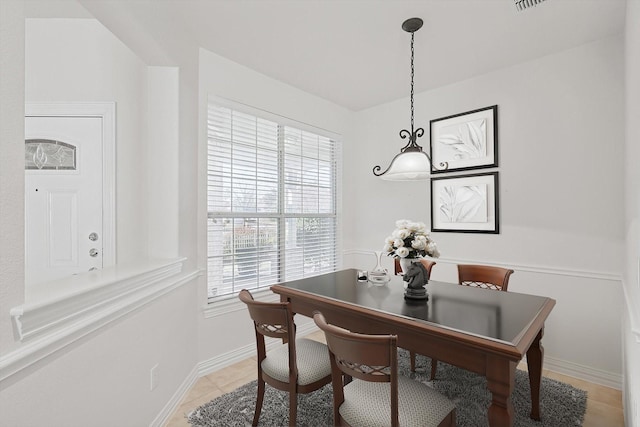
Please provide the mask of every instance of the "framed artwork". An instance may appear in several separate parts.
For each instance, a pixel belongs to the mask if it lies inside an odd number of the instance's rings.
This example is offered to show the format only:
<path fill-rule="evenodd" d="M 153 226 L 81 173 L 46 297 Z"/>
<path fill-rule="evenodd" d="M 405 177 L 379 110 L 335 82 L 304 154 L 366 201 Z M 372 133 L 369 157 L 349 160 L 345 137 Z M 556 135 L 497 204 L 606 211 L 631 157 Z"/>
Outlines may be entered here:
<path fill-rule="evenodd" d="M 499 203 L 498 172 L 483 173 L 442 177 L 432 177 L 431 182 L 431 231 L 440 232 L 487 233 L 499 234 Z"/>
<path fill-rule="evenodd" d="M 494 167 L 498 166 L 497 110 L 497 105 L 492 106 L 430 121 L 430 153 L 432 161 L 431 174 Z M 444 164 L 449 166 L 445 169 Z"/>

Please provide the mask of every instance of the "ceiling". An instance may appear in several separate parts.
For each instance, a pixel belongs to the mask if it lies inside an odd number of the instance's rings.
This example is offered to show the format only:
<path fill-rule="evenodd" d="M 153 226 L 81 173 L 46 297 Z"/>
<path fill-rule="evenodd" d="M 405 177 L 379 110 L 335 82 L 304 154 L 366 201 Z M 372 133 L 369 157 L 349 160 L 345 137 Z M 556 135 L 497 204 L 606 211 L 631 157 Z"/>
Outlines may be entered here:
<path fill-rule="evenodd" d="M 83 7 L 72 8 L 70 0 L 58 0 L 33 9 L 32 16 L 95 16 L 150 65 L 165 65 L 178 62 L 180 55 L 201 47 L 278 80 L 352 110 L 357 111 L 408 96 L 410 84 L 410 35 L 401 29 L 402 22 L 411 16 L 424 19 L 424 27 L 415 34 L 415 91 L 419 92 L 446 85 L 623 32 L 625 18 L 626 0 L 549 0 L 519 12 L 513 0 L 140 0 L 78 0 Z"/>

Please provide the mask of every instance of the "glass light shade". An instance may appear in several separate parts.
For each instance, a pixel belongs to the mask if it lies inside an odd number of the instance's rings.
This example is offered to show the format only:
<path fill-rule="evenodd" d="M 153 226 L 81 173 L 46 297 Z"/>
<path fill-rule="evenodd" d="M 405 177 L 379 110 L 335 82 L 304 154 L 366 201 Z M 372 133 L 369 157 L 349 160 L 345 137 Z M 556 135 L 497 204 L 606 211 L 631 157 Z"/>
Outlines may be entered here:
<path fill-rule="evenodd" d="M 423 180 L 429 178 L 431 166 L 428 156 L 422 151 L 408 151 L 395 156 L 388 170 L 382 175 L 379 177 L 385 180 L 396 181 Z"/>

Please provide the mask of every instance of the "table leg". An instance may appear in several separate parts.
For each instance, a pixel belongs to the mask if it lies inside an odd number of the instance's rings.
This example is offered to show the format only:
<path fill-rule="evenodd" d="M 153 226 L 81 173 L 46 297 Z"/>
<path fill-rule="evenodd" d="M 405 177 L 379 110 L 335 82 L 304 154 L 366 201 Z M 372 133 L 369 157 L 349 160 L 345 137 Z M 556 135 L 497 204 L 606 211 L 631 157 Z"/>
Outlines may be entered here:
<path fill-rule="evenodd" d="M 514 390 L 516 363 L 514 362 L 502 359 L 496 359 L 489 357 L 487 361 L 487 368 L 486 372 L 487 386 L 492 395 L 492 401 L 488 410 L 488 418 L 490 426 L 509 427 L 513 426 L 514 420 L 514 412 L 511 395 Z"/>
<path fill-rule="evenodd" d="M 540 410 L 539 399 L 542 374 L 542 365 L 544 350 L 541 344 L 544 328 L 542 328 L 531 345 L 527 353 L 527 361 L 530 385 L 532 406 L 530 417 L 531 418 L 538 421 L 540 420 Z"/>

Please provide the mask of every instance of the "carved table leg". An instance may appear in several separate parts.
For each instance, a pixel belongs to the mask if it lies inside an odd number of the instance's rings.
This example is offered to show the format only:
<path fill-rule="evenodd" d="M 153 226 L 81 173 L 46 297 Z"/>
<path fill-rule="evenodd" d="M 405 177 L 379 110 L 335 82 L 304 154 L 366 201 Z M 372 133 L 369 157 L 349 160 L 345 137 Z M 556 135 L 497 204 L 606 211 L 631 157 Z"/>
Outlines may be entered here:
<path fill-rule="evenodd" d="M 539 402 L 540 388 L 542 373 L 542 365 L 544 350 L 541 344 L 544 328 L 542 328 L 533 342 L 527 352 L 527 361 L 530 385 L 532 406 L 530 418 L 540 421 L 540 409 Z"/>
<path fill-rule="evenodd" d="M 492 395 L 492 401 L 488 411 L 489 426 L 509 427 L 513 426 L 514 420 L 514 411 L 511 399 L 511 395 L 514 388 L 516 363 L 514 362 L 502 359 L 494 359 L 489 357 L 487 361 L 487 368 L 486 372 L 487 386 Z"/>

